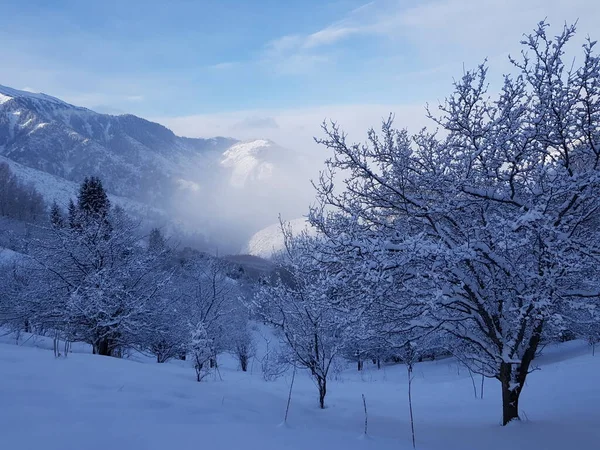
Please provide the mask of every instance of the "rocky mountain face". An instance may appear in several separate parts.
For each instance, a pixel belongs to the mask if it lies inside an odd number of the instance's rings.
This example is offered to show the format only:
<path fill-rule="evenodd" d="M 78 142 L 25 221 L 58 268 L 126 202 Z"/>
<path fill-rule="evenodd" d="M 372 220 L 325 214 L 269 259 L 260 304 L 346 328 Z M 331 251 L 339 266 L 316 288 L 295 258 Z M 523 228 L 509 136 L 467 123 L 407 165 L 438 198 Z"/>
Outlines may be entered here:
<path fill-rule="evenodd" d="M 162 125 L 131 115 L 100 114 L 85 108 L 75 106 L 48 95 L 21 91 L 0 85 L 0 159 L 9 163 L 13 171 L 25 181 L 32 182 L 49 201 L 56 199 L 64 204 L 74 193 L 78 184 L 87 176 L 99 176 L 114 200 L 140 216 L 162 217 L 206 234 L 211 234 L 213 230 L 242 234 L 234 245 L 242 245 L 253 232 L 276 220 L 279 204 L 284 209 L 289 201 L 281 191 L 296 166 L 290 153 L 268 140 L 246 142 L 220 137 L 202 139 L 179 137 Z"/>
<path fill-rule="evenodd" d="M 225 138 L 203 139 L 191 139 L 179 137 L 163 126 L 131 115 L 114 116 L 96 113 L 85 108 L 77 107 L 43 94 L 34 94 L 0 86 L 0 155 L 26 166 L 75 182 L 81 181 L 85 176 L 94 175 L 102 177 L 107 188 L 113 194 L 156 205 L 163 205 L 169 198 L 183 172 L 211 157 L 216 158 L 237 141 Z"/>

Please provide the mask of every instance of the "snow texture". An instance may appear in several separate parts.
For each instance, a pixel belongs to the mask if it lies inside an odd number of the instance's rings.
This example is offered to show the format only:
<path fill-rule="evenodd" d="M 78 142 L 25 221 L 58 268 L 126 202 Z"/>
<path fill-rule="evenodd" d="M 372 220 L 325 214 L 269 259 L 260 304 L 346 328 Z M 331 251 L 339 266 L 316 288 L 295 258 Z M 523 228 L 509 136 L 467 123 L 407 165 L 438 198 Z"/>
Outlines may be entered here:
<path fill-rule="evenodd" d="M 222 166 L 231 170 L 230 182 L 233 187 L 243 188 L 249 180 L 264 180 L 270 178 L 275 168 L 274 164 L 267 161 L 263 161 L 262 155 L 273 145 L 270 141 L 264 140 L 255 140 L 234 145 L 224 152 L 221 162 Z"/>
<path fill-rule="evenodd" d="M 163 449 L 196 450 L 200 442 L 214 450 L 243 448 L 248 450 L 313 449 L 411 449 L 406 393 L 406 372 L 404 366 L 388 366 L 379 370 L 367 365 L 364 372 L 344 371 L 331 383 L 328 409 L 319 410 L 314 401 L 314 387 L 307 374 L 299 372 L 296 378 L 287 426 L 277 426 L 282 422 L 291 373 L 275 382 L 263 382 L 255 360 L 247 374 L 239 371 L 234 360 L 222 355 L 220 370 L 223 381 L 210 377 L 204 382 L 196 384 L 191 363 L 156 364 L 141 355 L 133 355 L 131 361 L 78 353 L 57 359 L 53 358 L 51 340 L 22 334 L 17 346 L 14 335 L 5 335 L 0 346 L 0 418 L 3 447 L 18 450 L 41 448 L 48 450 Z M 504 428 L 499 425 L 499 383 L 486 380 L 484 400 L 474 399 L 471 379 L 467 371 L 451 359 L 416 364 L 413 392 L 418 450 L 497 450 L 526 448 L 532 450 L 596 449 L 600 438 L 599 419 L 600 387 L 597 382 L 600 358 L 590 356 L 588 347 L 580 341 L 547 348 L 539 362 L 542 369 L 531 376 L 536 379 L 523 394 L 522 404 L 528 420 Z M 364 421 L 361 393 L 365 394 L 369 412 L 369 439 L 361 439 Z M 90 352 L 84 344 L 73 344 L 73 352 Z"/>

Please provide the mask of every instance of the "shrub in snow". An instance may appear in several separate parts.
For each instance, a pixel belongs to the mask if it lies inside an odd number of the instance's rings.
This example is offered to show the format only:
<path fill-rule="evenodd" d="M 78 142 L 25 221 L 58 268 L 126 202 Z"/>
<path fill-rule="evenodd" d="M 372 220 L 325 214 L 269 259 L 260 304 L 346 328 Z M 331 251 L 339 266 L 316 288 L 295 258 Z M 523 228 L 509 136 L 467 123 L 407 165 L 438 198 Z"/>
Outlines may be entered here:
<path fill-rule="evenodd" d="M 189 352 L 191 355 L 196 373 L 196 377 L 198 382 L 202 381 L 210 372 L 211 367 L 210 362 L 214 355 L 213 341 L 208 336 L 205 326 L 200 321 L 191 333 L 191 338 L 189 346 Z"/>
<path fill-rule="evenodd" d="M 237 359 L 243 372 L 247 372 L 250 359 L 256 355 L 256 347 L 251 334 L 245 326 L 235 334 L 232 339 L 233 343 L 233 352 Z"/>

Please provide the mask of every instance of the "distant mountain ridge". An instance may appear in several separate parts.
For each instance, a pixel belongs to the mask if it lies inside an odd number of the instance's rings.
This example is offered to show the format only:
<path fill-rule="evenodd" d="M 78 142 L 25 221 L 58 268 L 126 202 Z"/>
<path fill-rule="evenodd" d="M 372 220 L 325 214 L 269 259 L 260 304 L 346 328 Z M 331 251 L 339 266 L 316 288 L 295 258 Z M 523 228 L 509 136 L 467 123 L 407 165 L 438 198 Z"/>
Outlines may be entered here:
<path fill-rule="evenodd" d="M 85 176 L 94 175 L 102 176 L 109 192 L 142 201 L 161 204 L 165 199 L 169 187 L 174 187 L 172 179 L 181 173 L 183 167 L 189 168 L 196 156 L 209 152 L 221 153 L 239 141 L 229 138 L 195 139 L 178 137 L 166 127 L 132 115 L 122 115 L 116 116 L 96 113 L 88 109 L 72 105 L 51 96 L 21 91 L 0 85 L 0 155 L 26 166 L 79 183 Z"/>
<path fill-rule="evenodd" d="M 289 152 L 266 139 L 244 142 L 225 137 L 203 138 L 180 137 L 164 126 L 130 114 L 119 115 L 101 114 L 86 108 L 73 105 L 52 96 L 24 91 L 0 85 L 0 160 L 8 161 L 14 172 L 25 181 L 32 182 L 49 201 L 56 198 L 63 202 L 73 195 L 76 186 L 87 176 L 99 176 L 114 200 L 140 216 L 163 216 L 165 220 L 184 222 L 210 235 L 212 229 L 220 231 L 223 227 L 217 216 L 227 201 L 236 203 L 223 219 L 241 227 L 247 222 L 250 228 L 236 245 L 241 245 L 252 233 L 274 220 L 278 211 L 271 213 L 267 206 L 282 199 L 269 200 L 271 184 L 276 176 L 280 184 L 294 168 Z M 256 208 L 256 214 L 252 215 L 253 202 L 256 198 L 266 204 Z M 274 216 L 263 219 L 260 214 Z"/>

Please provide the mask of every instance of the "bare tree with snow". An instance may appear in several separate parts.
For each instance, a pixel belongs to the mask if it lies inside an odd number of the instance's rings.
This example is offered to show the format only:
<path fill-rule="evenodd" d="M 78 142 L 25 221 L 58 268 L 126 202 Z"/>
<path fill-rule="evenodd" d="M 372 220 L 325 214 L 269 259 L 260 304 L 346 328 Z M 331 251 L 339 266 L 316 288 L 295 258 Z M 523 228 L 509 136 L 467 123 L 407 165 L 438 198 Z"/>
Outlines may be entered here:
<path fill-rule="evenodd" d="M 339 320 L 330 302 L 332 291 L 327 272 L 312 258 L 314 247 L 312 238 L 305 234 L 296 237 L 292 236 L 291 230 L 282 223 L 286 250 L 279 256 L 277 263 L 286 275 L 286 280 L 279 279 L 275 282 L 263 285 L 256 294 L 255 299 L 256 311 L 262 319 L 276 328 L 281 335 L 284 347 L 288 349 L 290 362 L 296 366 L 307 369 L 318 387 L 319 408 L 324 408 L 327 391 L 327 384 L 334 359 L 341 351 L 343 344 L 343 332 L 344 322 Z"/>
<path fill-rule="evenodd" d="M 378 286 L 398 292 L 389 299 L 405 298 L 398 306 L 400 311 L 414 299 L 428 313 L 399 327 L 408 329 L 418 327 L 441 332 L 448 339 L 458 340 L 461 359 L 469 364 L 472 371 L 496 378 L 502 383 L 503 425 L 519 417 L 519 398 L 544 333 L 552 334 L 573 304 L 595 303 L 598 299 L 600 177 L 600 61 L 595 53 L 595 42 L 586 42 L 580 66 L 567 67 L 563 61 L 565 47 L 576 31 L 568 26 L 554 39 L 547 37 L 548 24 L 543 23 L 525 39 L 523 56 L 514 62 L 516 76 L 506 76 L 499 94 L 493 100 L 487 90 L 487 66 L 465 73 L 437 113 L 428 113 L 442 132 L 422 131 L 415 135 L 394 128 L 391 119 L 384 122 L 380 135 L 371 129 L 366 144 L 349 144 L 337 124 L 323 125 L 327 137 L 319 141 L 335 153 L 317 184 L 319 204 L 311 211 L 311 223 L 333 242 L 339 258 L 354 261 L 360 255 L 372 264 L 362 272 L 387 273 Z M 343 185 L 335 185 L 339 175 L 345 179 Z"/>

